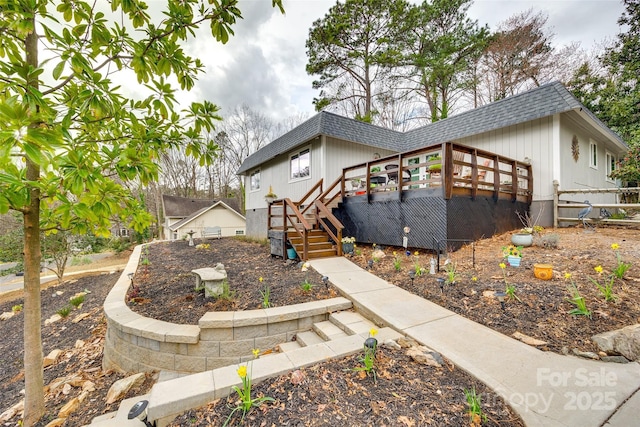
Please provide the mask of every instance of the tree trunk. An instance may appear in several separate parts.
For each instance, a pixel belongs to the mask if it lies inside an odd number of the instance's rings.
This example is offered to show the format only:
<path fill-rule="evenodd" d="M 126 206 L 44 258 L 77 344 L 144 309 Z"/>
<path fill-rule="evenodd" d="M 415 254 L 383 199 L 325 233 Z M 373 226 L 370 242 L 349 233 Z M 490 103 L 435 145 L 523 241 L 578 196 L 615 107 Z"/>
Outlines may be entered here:
<path fill-rule="evenodd" d="M 24 296 L 24 357 L 25 389 L 24 426 L 29 427 L 33 425 L 44 415 L 43 366 L 43 354 L 41 336 L 40 266 L 41 261 L 40 238 L 40 190 L 33 186 L 30 191 L 30 198 L 29 205 L 24 212 Z M 35 31 L 36 25 L 34 16 L 32 23 L 34 29 L 27 37 L 25 41 L 27 63 L 34 68 L 38 68 L 38 37 Z M 30 182 L 37 182 L 40 177 L 40 167 L 26 157 L 26 179 Z M 38 89 L 38 81 L 33 79 L 30 83 L 34 89 Z M 35 122 L 32 126 L 39 125 Z"/>

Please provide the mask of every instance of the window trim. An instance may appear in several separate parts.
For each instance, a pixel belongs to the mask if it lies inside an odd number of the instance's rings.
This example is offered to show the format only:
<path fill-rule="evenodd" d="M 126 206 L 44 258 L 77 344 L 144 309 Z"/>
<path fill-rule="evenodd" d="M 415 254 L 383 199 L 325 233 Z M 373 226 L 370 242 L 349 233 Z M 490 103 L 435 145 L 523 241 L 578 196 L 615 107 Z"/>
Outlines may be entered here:
<path fill-rule="evenodd" d="M 598 169 L 598 149 L 596 141 L 590 140 L 589 147 L 589 167 L 593 169 Z"/>
<path fill-rule="evenodd" d="M 260 186 L 261 176 L 261 169 L 257 169 L 250 173 L 249 177 L 250 183 L 249 181 L 250 192 L 257 192 L 260 190 L 261 184 Z M 253 186 L 253 177 L 258 174 L 258 179 L 257 186 L 255 189 Z"/>
<path fill-rule="evenodd" d="M 615 155 L 609 151 L 605 151 L 605 181 L 614 183 L 617 181 L 609 176 L 610 174 L 617 169 L 617 159 Z"/>
<path fill-rule="evenodd" d="M 290 154 L 289 157 L 289 182 L 295 182 L 310 179 L 311 177 L 311 147 L 309 144 L 308 146 L 301 148 L 297 151 Z M 308 165 L 309 170 L 308 175 L 297 177 L 293 177 L 293 171 L 292 164 L 293 158 L 297 156 L 299 158 L 301 154 L 305 154 L 303 153 L 308 152 L 309 158 L 309 167 Z"/>

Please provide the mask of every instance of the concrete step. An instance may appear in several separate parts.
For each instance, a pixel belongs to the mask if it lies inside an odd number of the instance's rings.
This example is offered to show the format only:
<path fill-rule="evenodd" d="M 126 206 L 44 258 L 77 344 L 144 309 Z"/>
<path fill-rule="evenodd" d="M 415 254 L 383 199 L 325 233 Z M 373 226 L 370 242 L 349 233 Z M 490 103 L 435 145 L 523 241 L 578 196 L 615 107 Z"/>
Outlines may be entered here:
<path fill-rule="evenodd" d="M 296 341 L 303 347 L 310 346 L 316 344 L 323 343 L 324 341 L 319 335 L 312 331 L 306 331 L 296 334 Z"/>
<path fill-rule="evenodd" d="M 329 316 L 329 320 L 349 335 L 358 334 L 368 334 L 371 329 L 379 329 L 375 324 L 358 313 L 353 311 L 342 311 L 340 312 L 333 313 Z"/>
<path fill-rule="evenodd" d="M 290 341 L 278 345 L 278 350 L 281 352 L 285 352 L 294 350 L 302 347 L 302 345 L 297 341 Z"/>
<path fill-rule="evenodd" d="M 313 324 L 313 331 L 321 337 L 326 341 L 343 337 L 348 336 L 345 332 L 333 323 L 330 321 L 324 321 L 322 322 L 318 322 Z"/>

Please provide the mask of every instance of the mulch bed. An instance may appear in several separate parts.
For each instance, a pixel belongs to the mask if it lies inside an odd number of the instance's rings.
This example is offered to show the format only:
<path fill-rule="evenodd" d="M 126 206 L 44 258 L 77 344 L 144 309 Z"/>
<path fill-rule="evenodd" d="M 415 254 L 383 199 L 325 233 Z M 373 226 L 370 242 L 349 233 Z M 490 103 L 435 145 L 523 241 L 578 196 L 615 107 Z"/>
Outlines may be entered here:
<path fill-rule="evenodd" d="M 440 290 L 435 278 L 444 276 L 444 271 L 432 276 L 428 274 L 429 262 L 433 254 L 419 250 L 406 256 L 403 248 L 383 248 L 384 257 L 377 257 L 370 272 L 466 317 L 507 334 L 517 331 L 548 342 L 541 349 L 558 352 L 574 348 L 597 351 L 589 338 L 594 334 L 640 322 L 640 266 L 640 231 L 620 228 L 599 228 L 594 233 L 573 228 L 554 230 L 561 238 L 558 249 L 525 248 L 522 267 L 506 267 L 507 282 L 515 285 L 519 301 L 508 301 L 504 311 L 490 291 L 504 290 L 501 248 L 510 241 L 507 234 L 475 242 L 475 267 L 471 262 L 471 248 L 467 247 L 450 254 L 457 267 L 456 283 Z M 259 426 L 284 425 L 469 425 L 464 391 L 474 387 L 481 396 L 483 410 L 488 416 L 486 425 L 523 425 L 501 399 L 476 380 L 448 362 L 441 369 L 420 365 L 408 358 L 403 351 L 381 348 L 376 361 L 378 382 L 352 369 L 361 365 L 359 355 L 325 362 L 302 370 L 295 381 L 289 373 L 254 386 L 254 396 L 269 396 L 276 400 L 248 413 L 244 425 Z M 149 246 L 146 265 L 140 266 L 134 280 L 139 289 L 131 308 L 142 314 L 173 322 L 193 324 L 208 310 L 233 310 L 262 308 L 261 292 L 267 284 L 271 290 L 271 303 L 276 306 L 336 296 L 336 289 L 324 286 L 315 271 L 302 272 L 298 264 L 271 257 L 267 246 L 235 239 L 209 240 L 210 248 L 196 249 L 183 242 L 160 243 Z M 118 274 L 81 277 L 42 291 L 43 322 L 66 304 L 70 296 L 85 289 L 90 291 L 83 305 L 66 318 L 43 327 L 44 354 L 56 348 L 65 350 L 57 363 L 45 369 L 45 385 L 56 378 L 77 374 L 94 382 L 96 388 L 67 421 L 67 425 L 87 425 L 96 415 L 117 409 L 119 401 L 110 406 L 104 403 L 108 388 L 125 374 L 102 371 L 100 346 L 106 329 L 101 307 Z M 0 399 L 3 411 L 19 401 L 24 384 L 22 369 L 23 357 L 22 314 L 0 323 Z M 216 302 L 194 291 L 195 279 L 191 269 L 214 266 L 218 262 L 225 264 L 235 298 Z M 236 395 L 182 415 L 173 425 L 198 426 L 223 424 L 236 402 Z M 622 259 L 633 264 L 623 279 L 613 282 L 617 302 L 605 302 L 589 277 L 602 281 L 617 263 L 611 243 L 618 243 Z M 67 393 L 47 393 L 45 418 L 37 425 L 43 426 L 56 417 L 60 408 L 80 391 L 73 387 Z M 570 315 L 569 281 L 574 282 L 592 313 L 591 317 Z M 533 277 L 532 266 L 536 263 L 553 264 L 554 280 L 542 281 Z M 377 247 L 358 245 L 352 260 L 365 268 Z M 143 394 L 150 389 L 155 377 L 151 373 L 143 386 L 128 393 L 127 397 Z M 427 269 L 427 273 L 410 280 L 408 273 L 416 264 Z M 0 303 L 0 312 L 6 312 L 22 301 L 18 298 Z M 306 279 L 314 285 L 311 291 L 303 291 L 299 285 Z M 88 316 L 75 324 L 72 319 L 83 312 Z M 601 277 L 593 269 L 599 264 L 605 269 Z M 399 258 L 399 272 L 394 267 L 394 251 Z M 231 425 L 239 425 L 239 416 L 233 416 Z M 87 345 L 76 348 L 76 340 L 83 340 Z M 571 281 L 564 278 L 564 272 L 572 273 Z"/>

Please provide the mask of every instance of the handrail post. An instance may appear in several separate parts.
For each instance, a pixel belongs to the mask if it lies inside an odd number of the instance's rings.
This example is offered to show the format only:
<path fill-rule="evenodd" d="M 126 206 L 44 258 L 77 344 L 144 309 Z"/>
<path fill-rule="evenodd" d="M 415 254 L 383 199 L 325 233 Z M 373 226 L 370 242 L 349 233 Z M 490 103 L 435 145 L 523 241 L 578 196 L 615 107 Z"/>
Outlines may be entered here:
<path fill-rule="evenodd" d="M 554 228 L 558 228 L 559 206 L 559 196 L 558 192 L 559 188 L 559 183 L 556 179 L 553 182 L 554 191 L 553 202 L 553 224 Z"/>

